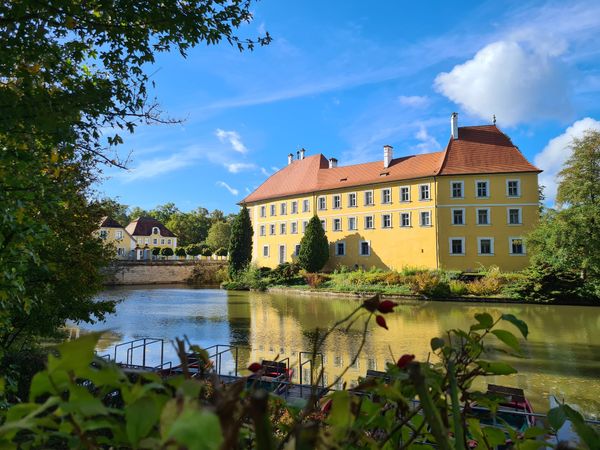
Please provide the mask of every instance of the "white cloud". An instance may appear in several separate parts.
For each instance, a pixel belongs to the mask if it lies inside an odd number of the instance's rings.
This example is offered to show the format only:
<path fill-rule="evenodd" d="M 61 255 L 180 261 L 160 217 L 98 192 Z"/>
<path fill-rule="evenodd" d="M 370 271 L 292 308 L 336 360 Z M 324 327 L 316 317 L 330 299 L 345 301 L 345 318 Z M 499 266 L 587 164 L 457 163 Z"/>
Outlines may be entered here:
<path fill-rule="evenodd" d="M 398 97 L 399 103 L 404 106 L 416 108 L 427 106 L 429 103 L 429 98 L 426 96 L 416 96 L 418 95 L 410 96 L 406 96 L 402 95 Z"/>
<path fill-rule="evenodd" d="M 450 72 L 439 74 L 435 80 L 435 89 L 464 108 L 469 113 L 488 120 L 495 114 L 498 118 L 500 124 L 509 126 L 525 121 L 529 122 L 542 118 L 566 119 L 571 111 L 568 84 L 555 48 L 551 51 L 542 46 L 528 45 L 514 41 L 497 41 L 486 46 L 477 52 L 473 58 L 453 68 Z"/>
<path fill-rule="evenodd" d="M 280 170 L 277 166 L 271 166 L 271 170 L 273 170 L 273 172 L 276 172 Z"/>
<path fill-rule="evenodd" d="M 218 187 L 219 186 L 224 188 L 230 192 L 233 196 L 236 196 L 240 193 L 239 192 L 237 189 L 233 188 L 226 183 L 222 181 L 219 181 L 216 183 Z"/>
<path fill-rule="evenodd" d="M 174 154 L 166 158 L 156 158 L 143 161 L 134 168 L 125 172 L 118 172 L 117 176 L 124 179 L 127 182 L 154 177 L 160 175 L 188 166 L 194 161 L 187 153 L 183 152 Z"/>
<path fill-rule="evenodd" d="M 249 170 L 255 168 L 256 166 L 255 164 L 251 163 L 226 163 L 224 164 L 228 171 L 232 173 L 238 173 L 245 170 Z"/>
<path fill-rule="evenodd" d="M 260 170 L 263 175 L 268 177 L 269 175 L 270 177 L 270 174 L 268 170 L 266 168 L 262 167 L 261 166 Z"/>
<path fill-rule="evenodd" d="M 545 187 L 545 193 L 547 202 L 551 204 L 554 203 L 557 186 L 557 175 L 565 161 L 570 157 L 571 151 L 569 147 L 573 139 L 582 137 L 585 131 L 591 129 L 600 130 L 600 121 L 587 117 L 573 123 L 564 133 L 550 140 L 543 150 L 536 155 L 534 161 L 535 165 L 544 171 L 539 177 L 539 183 Z"/>
<path fill-rule="evenodd" d="M 415 134 L 415 138 L 421 142 L 413 147 L 421 153 L 426 153 L 433 152 L 437 151 L 441 149 L 441 145 L 433 136 L 429 135 L 426 127 L 422 124 L 421 124 L 418 131 Z"/>
<path fill-rule="evenodd" d="M 227 131 L 219 128 L 214 132 L 221 142 L 228 142 L 236 152 L 243 154 L 247 152 L 247 149 L 243 143 L 240 136 L 238 132 L 234 131 Z"/>

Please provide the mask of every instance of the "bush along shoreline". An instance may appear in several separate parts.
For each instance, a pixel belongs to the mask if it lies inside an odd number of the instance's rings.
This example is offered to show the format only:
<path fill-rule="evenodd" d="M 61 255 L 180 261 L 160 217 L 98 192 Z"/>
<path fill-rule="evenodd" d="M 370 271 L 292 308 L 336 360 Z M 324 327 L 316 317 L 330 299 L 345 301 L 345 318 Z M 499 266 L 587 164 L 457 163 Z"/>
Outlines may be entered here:
<path fill-rule="evenodd" d="M 330 273 L 312 273 L 301 269 L 299 265 L 292 263 L 285 263 L 273 268 L 250 266 L 223 283 L 221 287 L 227 290 L 247 290 L 302 293 L 303 292 L 357 296 L 371 295 L 376 293 L 387 296 L 444 301 L 472 301 L 588 305 L 600 305 L 600 299 L 576 275 L 559 272 L 548 266 L 531 268 L 521 272 L 501 272 L 497 267 L 481 268 L 475 272 L 466 272 L 447 270 L 435 270 L 407 267 L 397 271 L 385 271 L 377 268 L 355 270 L 342 266 Z"/>

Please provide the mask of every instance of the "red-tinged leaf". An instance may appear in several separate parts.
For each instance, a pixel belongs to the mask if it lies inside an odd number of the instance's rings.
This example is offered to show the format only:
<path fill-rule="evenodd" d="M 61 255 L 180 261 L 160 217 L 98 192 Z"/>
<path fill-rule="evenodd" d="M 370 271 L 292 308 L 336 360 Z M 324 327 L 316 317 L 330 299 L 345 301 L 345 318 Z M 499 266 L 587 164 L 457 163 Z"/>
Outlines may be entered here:
<path fill-rule="evenodd" d="M 384 317 L 380 315 L 377 315 L 376 318 L 376 323 L 381 327 L 386 329 L 387 331 L 388 327 L 386 321 Z"/>
<path fill-rule="evenodd" d="M 380 303 L 380 299 L 379 294 L 376 294 L 376 295 L 364 301 L 362 306 L 368 311 L 373 313 L 373 312 L 377 311 L 378 308 Z"/>
<path fill-rule="evenodd" d="M 262 369 L 262 365 L 259 363 L 255 362 L 251 364 L 248 366 L 248 370 L 254 373 L 255 373 Z"/>
<path fill-rule="evenodd" d="M 415 355 L 413 354 L 405 354 L 398 360 L 396 365 L 401 369 L 405 368 L 410 363 L 415 359 Z"/>
<path fill-rule="evenodd" d="M 398 304 L 394 302 L 389 300 L 385 300 L 380 303 L 379 304 L 377 308 L 378 311 L 384 314 L 388 313 L 393 312 L 395 306 Z"/>

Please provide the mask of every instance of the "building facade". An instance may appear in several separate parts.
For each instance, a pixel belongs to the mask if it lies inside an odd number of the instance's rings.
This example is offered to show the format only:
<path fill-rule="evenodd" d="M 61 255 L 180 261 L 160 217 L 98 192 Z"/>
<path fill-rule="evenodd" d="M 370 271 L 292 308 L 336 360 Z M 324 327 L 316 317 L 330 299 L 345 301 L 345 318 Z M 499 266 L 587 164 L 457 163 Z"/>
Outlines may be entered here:
<path fill-rule="evenodd" d="M 137 254 L 136 259 L 149 259 L 148 254 L 152 249 L 156 247 L 160 248 L 169 247 L 175 251 L 177 244 L 177 236 L 171 231 L 161 222 L 156 219 L 149 217 L 139 217 L 128 224 L 126 229 L 133 237 L 137 244 Z"/>
<path fill-rule="evenodd" d="M 104 217 L 101 222 L 98 232 L 98 236 L 105 242 L 105 244 L 113 246 L 115 249 L 117 259 L 131 259 L 135 258 L 136 241 L 119 222 L 109 217 Z"/>
<path fill-rule="evenodd" d="M 496 265 L 503 270 L 521 270 L 528 264 L 525 236 L 537 224 L 539 207 L 537 178 L 540 170 L 529 163 L 510 139 L 494 125 L 457 127 L 457 117 L 454 113 L 451 119 L 451 136 L 445 151 L 394 158 L 392 146 L 384 146 L 383 161 L 340 167 L 334 157 L 328 160 L 322 155 L 305 156 L 304 151 L 288 156 L 288 165 L 273 175 L 241 202 L 249 207 L 254 230 L 253 262 L 261 266 L 273 267 L 281 263 L 295 261 L 306 223 L 315 213 L 322 223 L 330 243 L 330 258 L 326 268 L 331 270 L 338 266 L 391 269 L 400 269 L 405 266 L 467 270 Z"/>

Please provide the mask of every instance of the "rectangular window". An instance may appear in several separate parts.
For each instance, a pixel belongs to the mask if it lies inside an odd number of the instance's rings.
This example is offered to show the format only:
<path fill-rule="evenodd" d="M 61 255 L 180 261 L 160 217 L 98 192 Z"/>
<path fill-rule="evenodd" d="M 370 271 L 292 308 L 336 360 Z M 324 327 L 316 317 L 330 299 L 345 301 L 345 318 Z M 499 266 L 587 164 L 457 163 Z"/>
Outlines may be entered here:
<path fill-rule="evenodd" d="M 107 230 L 101 230 L 100 233 L 100 238 L 103 239 L 107 239 L 109 234 Z"/>
<path fill-rule="evenodd" d="M 167 242 L 168 245 L 171 245 L 172 241 L 171 243 L 171 239 L 168 239 Z"/>
<path fill-rule="evenodd" d="M 464 255 L 465 253 L 464 238 L 451 238 L 449 239 L 450 247 L 450 254 L 455 255 Z"/>
<path fill-rule="evenodd" d="M 260 236 L 265 236 L 266 234 L 266 230 L 265 225 L 261 225 L 260 228 Z"/>
<path fill-rule="evenodd" d="M 272 224 L 268 227 L 270 227 L 270 235 L 275 235 L 275 226 L 276 225 Z"/>
<path fill-rule="evenodd" d="M 424 200 L 430 200 L 430 188 L 429 184 L 423 184 L 419 186 L 419 199 L 423 201 Z"/>
<path fill-rule="evenodd" d="M 324 218 L 322 221 L 321 219 L 321 224 L 324 231 L 326 231 L 326 221 Z"/>
<path fill-rule="evenodd" d="M 518 180 L 507 180 L 507 196 L 510 197 L 520 197 L 520 181 Z"/>
<path fill-rule="evenodd" d="M 342 227 L 341 220 L 340 218 L 336 218 L 334 219 L 333 220 L 333 231 L 342 231 Z"/>
<path fill-rule="evenodd" d="M 364 194 L 364 202 L 365 206 L 370 206 L 374 204 L 373 199 L 373 191 L 366 191 Z"/>
<path fill-rule="evenodd" d="M 349 193 L 348 196 L 348 207 L 356 207 L 357 205 L 356 197 L 356 193 Z"/>
<path fill-rule="evenodd" d="M 464 183 L 461 181 L 454 181 L 452 182 L 451 183 L 451 197 L 454 198 L 462 198 L 464 197 L 463 190 Z"/>
<path fill-rule="evenodd" d="M 406 213 L 400 213 L 401 225 L 403 227 L 410 227 L 411 225 L 411 216 L 409 212 L 404 212 Z"/>
<path fill-rule="evenodd" d="M 304 201 L 303 199 L 303 212 L 309 212 L 310 210 L 310 204 L 309 200 L 305 199 Z"/>
<path fill-rule="evenodd" d="M 370 242 L 368 241 L 361 241 L 359 244 L 359 255 L 362 256 L 370 256 L 371 249 L 370 246 Z"/>
<path fill-rule="evenodd" d="M 463 225 L 465 224 L 464 217 L 464 209 L 460 208 L 461 209 L 452 209 L 452 224 L 455 225 Z"/>
<path fill-rule="evenodd" d="M 341 207 L 341 196 L 339 195 L 334 195 L 333 198 L 333 209 L 340 209 Z"/>
<path fill-rule="evenodd" d="M 149 244 L 149 238 L 145 238 L 145 244 Z"/>
<path fill-rule="evenodd" d="M 119 256 L 124 256 L 125 254 L 125 249 L 120 247 L 117 250 L 118 257 Z"/>
<path fill-rule="evenodd" d="M 430 211 L 422 211 L 420 214 L 420 225 L 424 227 L 431 226 L 431 215 Z"/>
<path fill-rule="evenodd" d="M 512 237 L 510 238 L 509 239 L 509 250 L 511 255 L 524 255 L 525 253 L 525 249 L 524 242 L 522 238 L 518 237 L 516 238 Z"/>
<path fill-rule="evenodd" d="M 357 229 L 356 218 L 354 217 L 349 217 L 348 220 L 348 230 L 355 230 Z"/>
<path fill-rule="evenodd" d="M 298 223 L 296 222 L 291 222 L 291 234 L 297 234 L 298 232 Z"/>
<path fill-rule="evenodd" d="M 493 255 L 494 253 L 494 249 L 493 238 L 478 238 L 478 254 L 481 255 Z"/>
<path fill-rule="evenodd" d="M 490 223 L 490 212 L 489 208 L 480 208 L 478 209 L 477 210 L 477 225 L 489 225 Z"/>
<path fill-rule="evenodd" d="M 408 186 L 404 186 L 400 187 L 400 201 L 405 202 L 409 202 L 410 200 L 410 187 Z"/>
<path fill-rule="evenodd" d="M 285 235 L 286 233 L 286 225 L 285 223 L 281 223 L 280 226 L 280 233 L 281 235 Z"/>
<path fill-rule="evenodd" d="M 260 217 L 266 217 L 266 206 L 261 206 L 260 209 Z"/>
<path fill-rule="evenodd" d="M 476 181 L 476 197 L 479 198 L 488 198 L 489 196 L 489 190 L 488 181 Z"/>
<path fill-rule="evenodd" d="M 302 226 L 302 232 L 304 233 L 306 232 L 306 228 L 308 223 L 308 221 L 303 221 Z"/>
<path fill-rule="evenodd" d="M 270 204 L 270 216 L 275 216 L 276 214 L 276 205 L 272 204 L 271 206 Z"/>
<path fill-rule="evenodd" d="M 389 204 L 392 202 L 391 189 L 387 188 L 382 190 L 382 198 L 381 200 L 382 204 Z"/>
<path fill-rule="evenodd" d="M 383 214 L 382 217 L 382 228 L 391 228 L 392 226 L 392 216 L 389 214 Z"/>
<path fill-rule="evenodd" d="M 326 197 L 323 196 L 318 198 L 318 209 L 321 210 L 326 210 Z"/>
<path fill-rule="evenodd" d="M 298 256 L 300 251 L 301 246 L 300 244 L 296 244 L 295 247 L 295 256 Z"/>
<path fill-rule="evenodd" d="M 158 244 L 158 240 L 157 239 L 153 239 L 153 244 L 156 245 Z"/>
<path fill-rule="evenodd" d="M 269 247 L 268 245 L 264 245 L 263 248 L 263 257 L 268 257 L 269 255 Z"/>
<path fill-rule="evenodd" d="M 291 201 L 291 214 L 297 214 L 298 212 L 298 203 L 297 201 L 293 201 L 292 203 Z"/>
<path fill-rule="evenodd" d="M 513 225 L 518 225 L 522 223 L 521 210 L 521 208 L 509 208 L 508 211 L 508 224 Z"/>
<path fill-rule="evenodd" d="M 345 248 L 345 242 L 337 242 L 335 245 L 335 255 L 338 256 L 345 256 L 346 253 Z"/>
<path fill-rule="evenodd" d="M 165 239 L 161 239 L 161 245 L 164 245 L 165 243 Z"/>
<path fill-rule="evenodd" d="M 365 216 L 364 221 L 364 228 L 367 229 L 373 229 L 374 227 L 374 221 L 373 216 Z"/>
<path fill-rule="evenodd" d="M 286 215 L 287 213 L 287 204 L 285 203 L 281 203 L 280 206 L 280 214 L 282 215 Z"/>
<path fill-rule="evenodd" d="M 123 232 L 121 231 L 116 231 L 115 236 L 116 239 L 122 239 L 123 235 Z"/>

